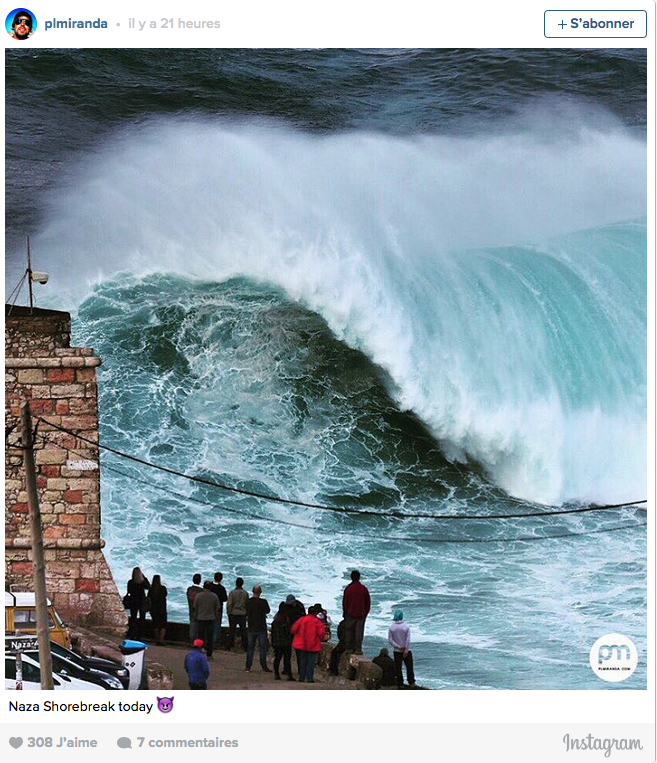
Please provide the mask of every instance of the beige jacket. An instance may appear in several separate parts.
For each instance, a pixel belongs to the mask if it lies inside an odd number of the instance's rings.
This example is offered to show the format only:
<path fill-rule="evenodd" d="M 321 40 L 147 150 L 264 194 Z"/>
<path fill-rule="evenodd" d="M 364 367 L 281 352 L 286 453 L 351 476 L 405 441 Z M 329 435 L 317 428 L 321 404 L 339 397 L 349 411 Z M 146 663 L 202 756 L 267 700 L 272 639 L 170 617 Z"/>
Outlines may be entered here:
<path fill-rule="evenodd" d="M 236 588 L 229 593 L 227 603 L 227 614 L 235 616 L 246 615 L 246 603 L 249 598 L 248 593 L 242 588 L 238 589 Z"/>

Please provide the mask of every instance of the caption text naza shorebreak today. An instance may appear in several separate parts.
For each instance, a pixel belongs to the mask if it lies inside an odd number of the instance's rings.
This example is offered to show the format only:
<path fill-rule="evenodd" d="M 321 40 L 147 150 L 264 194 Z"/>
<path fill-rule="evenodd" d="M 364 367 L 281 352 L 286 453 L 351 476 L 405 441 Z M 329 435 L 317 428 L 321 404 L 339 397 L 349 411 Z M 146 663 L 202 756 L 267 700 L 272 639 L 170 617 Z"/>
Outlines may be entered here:
<path fill-rule="evenodd" d="M 57 702 L 48 700 L 44 702 L 30 702 L 26 703 L 13 701 L 9 701 L 9 711 L 20 712 L 134 712 L 150 714 L 155 703 L 127 702 L 111 702 L 97 703 L 75 702 Z"/>

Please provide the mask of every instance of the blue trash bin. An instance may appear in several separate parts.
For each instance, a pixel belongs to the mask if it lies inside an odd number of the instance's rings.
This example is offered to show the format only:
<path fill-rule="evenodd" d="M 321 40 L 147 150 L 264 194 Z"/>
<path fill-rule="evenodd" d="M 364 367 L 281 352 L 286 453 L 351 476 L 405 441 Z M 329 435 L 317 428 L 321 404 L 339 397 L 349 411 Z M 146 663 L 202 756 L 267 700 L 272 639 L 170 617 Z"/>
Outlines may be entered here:
<path fill-rule="evenodd" d="M 118 646 L 123 656 L 123 663 L 129 672 L 129 690 L 146 689 L 146 667 L 145 652 L 147 645 L 140 641 L 126 639 Z"/>

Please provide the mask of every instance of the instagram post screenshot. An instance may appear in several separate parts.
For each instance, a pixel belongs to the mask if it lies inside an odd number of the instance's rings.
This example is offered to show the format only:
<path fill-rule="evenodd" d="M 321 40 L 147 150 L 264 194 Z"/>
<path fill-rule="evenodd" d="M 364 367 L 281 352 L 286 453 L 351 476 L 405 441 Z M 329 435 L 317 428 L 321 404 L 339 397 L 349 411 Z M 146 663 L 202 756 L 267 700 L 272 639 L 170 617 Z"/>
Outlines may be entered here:
<path fill-rule="evenodd" d="M 5 263 L 5 676 L 0 747 L 7 760 L 178 759 L 191 755 L 246 762 L 319 755 L 341 760 L 546 761 L 655 761 L 655 3 L 602 1 L 569 8 L 533 3 L 303 2 L 56 2 L 4 7 Z"/>

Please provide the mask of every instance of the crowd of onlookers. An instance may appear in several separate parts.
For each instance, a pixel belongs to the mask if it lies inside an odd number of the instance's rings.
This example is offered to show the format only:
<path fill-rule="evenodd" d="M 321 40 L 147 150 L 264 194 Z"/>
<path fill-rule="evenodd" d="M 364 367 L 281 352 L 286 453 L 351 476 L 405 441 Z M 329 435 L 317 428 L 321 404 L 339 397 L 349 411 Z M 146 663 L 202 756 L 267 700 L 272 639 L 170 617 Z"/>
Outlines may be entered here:
<path fill-rule="evenodd" d="M 268 629 L 267 616 L 272 612 L 269 603 L 262 595 L 262 585 L 253 585 L 251 595 L 244 589 L 244 580 L 239 576 L 229 594 L 222 583 L 223 573 L 216 572 L 213 580 L 203 580 L 200 574 L 194 574 L 186 593 L 189 615 L 189 639 L 192 649 L 184 659 L 191 689 L 206 689 L 213 655 L 219 644 L 225 606 L 229 628 L 227 648 L 234 649 L 237 637 L 246 655 L 245 672 L 251 672 L 257 645 L 260 667 L 263 672 L 275 674 L 273 679 L 314 683 L 317 660 L 324 642 L 330 641 L 332 621 L 320 602 L 307 608 L 291 593 L 280 603 Z M 128 638 L 138 638 L 142 633 L 146 613 L 150 613 L 153 624 L 153 635 L 157 644 L 164 644 L 167 622 L 167 589 L 162 583 L 159 575 L 154 575 L 151 583 L 136 566 L 128 583 L 124 604 L 130 612 Z M 340 657 L 347 651 L 361 656 L 365 624 L 371 605 L 369 590 L 360 581 L 360 572 L 352 570 L 350 583 L 344 588 L 342 600 L 343 617 L 337 627 L 337 644 L 331 651 L 329 671 L 337 676 Z M 406 668 L 408 684 L 414 686 L 413 658 L 410 649 L 410 627 L 404 622 L 402 610 L 397 610 L 389 630 L 388 641 L 393 650 L 393 659 L 386 648 L 373 660 L 383 671 L 382 685 L 403 686 L 402 663 Z M 269 643 L 274 653 L 272 670 L 267 663 Z M 297 678 L 292 673 L 292 651 L 296 654 Z"/>

